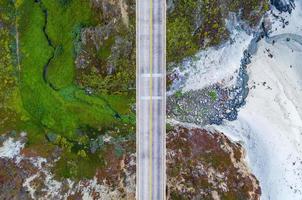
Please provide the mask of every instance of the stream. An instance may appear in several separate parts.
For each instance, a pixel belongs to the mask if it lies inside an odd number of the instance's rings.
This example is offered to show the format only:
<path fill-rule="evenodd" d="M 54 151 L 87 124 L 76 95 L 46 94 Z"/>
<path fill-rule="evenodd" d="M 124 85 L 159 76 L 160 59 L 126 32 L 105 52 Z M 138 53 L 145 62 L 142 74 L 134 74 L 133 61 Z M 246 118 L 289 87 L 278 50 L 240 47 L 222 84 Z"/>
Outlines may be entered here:
<path fill-rule="evenodd" d="M 48 58 L 47 62 L 44 66 L 43 71 L 43 79 L 45 83 L 49 85 L 52 89 L 58 91 L 58 89 L 51 83 L 47 80 L 48 66 L 49 68 L 50 63 L 54 57 L 54 52 L 56 48 L 52 43 L 52 42 L 47 33 L 46 29 L 48 21 L 48 12 L 46 8 L 44 8 L 43 3 L 42 4 L 41 0 L 37 0 L 34 2 L 38 3 L 44 15 L 44 24 L 42 29 L 46 39 L 47 39 L 48 44 L 52 49 L 52 53 L 51 57 Z"/>

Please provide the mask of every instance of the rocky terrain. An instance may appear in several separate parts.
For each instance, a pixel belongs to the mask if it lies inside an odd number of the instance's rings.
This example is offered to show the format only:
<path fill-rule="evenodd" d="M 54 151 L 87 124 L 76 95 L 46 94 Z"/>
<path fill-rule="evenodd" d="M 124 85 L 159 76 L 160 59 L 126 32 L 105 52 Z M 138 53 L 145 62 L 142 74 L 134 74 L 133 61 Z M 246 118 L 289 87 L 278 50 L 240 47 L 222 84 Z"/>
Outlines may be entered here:
<path fill-rule="evenodd" d="M 276 0 L 271 2 L 269 11 L 263 14 L 256 26 L 245 26 L 244 18 L 232 17 L 226 20 L 230 40 L 215 47 L 208 47 L 195 54 L 195 56 L 183 59 L 179 64 L 172 63 L 170 79 L 170 88 L 168 100 L 168 113 L 172 125 L 182 124 L 187 127 L 207 128 L 211 130 L 222 132 L 232 141 L 238 141 L 246 151 L 246 158 L 247 166 L 259 181 L 258 183 L 261 188 L 261 199 L 267 200 L 272 199 L 276 200 L 289 199 L 297 200 L 301 199 L 301 132 L 302 128 L 301 113 L 301 63 L 299 58 L 301 54 L 301 1 Z M 234 195 L 231 199 L 238 199 Z M 252 197 L 245 197 L 242 199 L 249 199 Z"/>
<path fill-rule="evenodd" d="M 1 189 L 0 199 L 134 199 L 135 193 L 135 158 L 130 149 L 134 147 L 134 144 L 128 143 L 129 152 L 120 156 L 115 154 L 114 150 L 110 144 L 110 139 L 105 141 L 107 146 L 106 155 L 103 159 L 107 162 L 105 167 L 98 170 L 92 179 L 82 179 L 77 181 L 69 179 L 56 178 L 53 172 L 53 165 L 58 161 L 62 151 L 58 148 L 51 152 L 48 158 L 39 156 L 39 152 L 36 152 L 24 145 L 28 139 L 24 132 L 19 136 L 14 138 L 10 135 L 2 136 L 2 144 L 0 148 L 0 165 L 1 169 L 0 176 Z"/>
<path fill-rule="evenodd" d="M 106 22 L 100 25 L 89 27 L 82 27 L 77 35 L 78 39 L 76 42 L 76 57 L 75 61 L 77 69 L 77 75 L 76 80 L 80 86 L 91 92 L 102 93 L 123 93 L 134 92 L 135 86 L 135 37 L 132 36 L 135 35 L 135 1 L 126 1 L 122 0 L 108 1 L 96 1 L 92 1 L 92 9 L 97 13 L 99 13 L 100 20 L 105 20 Z"/>
<path fill-rule="evenodd" d="M 168 199 L 259 199 L 261 192 L 258 181 L 250 172 L 244 161 L 244 150 L 240 144 L 231 142 L 225 135 L 219 132 L 195 128 L 190 129 L 179 126 L 177 126 L 168 132 L 167 143 L 167 155 Z M 106 167 L 97 171 L 93 179 L 80 180 L 76 181 L 69 179 L 57 179 L 52 172 L 52 166 L 57 162 L 61 152 L 59 148 L 52 152 L 49 157 L 44 157 L 38 156 L 38 152 L 35 152 L 25 146 L 27 139 L 26 133 L 22 133 L 20 136 L 6 135 L 1 138 L 2 144 L 0 148 L 0 166 L 2 170 L 0 174 L 1 192 L 1 198 L 18 199 L 134 199 L 135 195 L 135 154 L 127 153 L 120 156 L 116 155 L 110 144 L 110 139 L 106 140 L 104 144 L 108 145 L 106 152 Z M 135 148 L 135 144 L 129 141 L 127 149 Z"/>
<path fill-rule="evenodd" d="M 135 199 L 135 140 L 134 136 L 135 64 L 135 2 L 130 0 L 100 0 L 82 1 L 80 8 L 75 0 L 60 0 L 56 2 L 42 1 L 9 1 L 0 3 L 0 73 L 1 88 L 0 93 L 0 199 Z M 169 74 L 167 108 L 169 120 L 167 132 L 167 199 L 211 199 L 216 200 L 301 199 L 301 160 L 300 156 L 301 110 L 299 103 L 301 96 L 299 59 L 302 41 L 299 35 L 301 31 L 301 4 L 290 0 L 223 1 L 217 0 L 168 0 L 167 55 Z M 65 17 L 58 18 L 57 11 Z"/>
<path fill-rule="evenodd" d="M 205 129 L 193 128 L 186 128 L 177 126 L 167 133 L 167 155 L 168 199 L 248 199 L 253 200 L 260 199 L 261 191 L 258 180 L 251 173 L 245 162 L 245 154 L 242 146 L 238 143 L 234 143 L 227 138 L 223 133 L 215 131 L 210 131 Z"/>

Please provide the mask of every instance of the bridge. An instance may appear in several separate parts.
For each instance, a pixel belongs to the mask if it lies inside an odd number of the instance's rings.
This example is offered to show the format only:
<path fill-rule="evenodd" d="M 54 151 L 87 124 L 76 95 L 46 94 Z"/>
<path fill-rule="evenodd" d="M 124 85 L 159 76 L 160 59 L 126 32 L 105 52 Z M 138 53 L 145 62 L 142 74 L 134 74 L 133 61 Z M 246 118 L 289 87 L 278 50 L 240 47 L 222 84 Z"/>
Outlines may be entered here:
<path fill-rule="evenodd" d="M 136 135 L 137 161 L 136 182 L 137 190 L 136 195 L 138 200 L 157 200 L 166 199 L 166 145 L 165 140 L 166 130 L 166 104 L 165 106 L 166 82 L 165 38 L 166 26 L 166 1 L 160 0 L 138 0 L 136 9 L 137 31 L 136 29 L 137 53 L 136 57 L 137 61 L 136 84 L 137 95 L 136 99 L 137 119 Z"/>

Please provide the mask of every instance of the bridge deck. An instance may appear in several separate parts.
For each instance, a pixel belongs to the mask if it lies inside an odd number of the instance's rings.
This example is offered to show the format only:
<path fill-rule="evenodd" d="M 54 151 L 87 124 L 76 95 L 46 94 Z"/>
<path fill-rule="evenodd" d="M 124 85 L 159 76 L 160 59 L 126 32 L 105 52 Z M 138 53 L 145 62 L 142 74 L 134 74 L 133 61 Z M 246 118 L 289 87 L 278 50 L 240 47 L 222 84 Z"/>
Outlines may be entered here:
<path fill-rule="evenodd" d="M 165 49 L 165 23 L 166 8 L 165 1 L 159 0 L 139 0 L 137 3 L 137 87 L 137 173 L 137 199 L 143 200 L 150 199 L 158 200 L 165 199 L 166 182 L 166 173 L 165 166 L 166 162 L 165 153 L 165 136 L 166 132 L 165 127 L 166 110 L 165 99 L 166 88 Z"/>

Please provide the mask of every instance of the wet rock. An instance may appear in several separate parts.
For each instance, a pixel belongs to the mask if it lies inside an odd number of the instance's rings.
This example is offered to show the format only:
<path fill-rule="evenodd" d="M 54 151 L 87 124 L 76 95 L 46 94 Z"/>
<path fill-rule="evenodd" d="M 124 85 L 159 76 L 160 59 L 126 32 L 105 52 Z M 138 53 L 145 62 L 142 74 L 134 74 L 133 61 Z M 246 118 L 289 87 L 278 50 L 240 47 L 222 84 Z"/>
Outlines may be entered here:
<path fill-rule="evenodd" d="M 97 150 L 102 148 L 104 144 L 104 141 L 103 136 L 98 136 L 98 138 L 94 140 L 93 139 L 90 143 L 90 151 L 91 153 L 95 153 Z"/>
<path fill-rule="evenodd" d="M 294 0 L 271 0 L 271 4 L 274 6 L 275 6 L 276 9 L 281 12 L 286 12 L 291 13 L 294 8 L 295 10 L 295 5 Z"/>
<path fill-rule="evenodd" d="M 94 91 L 93 90 L 92 88 L 88 87 L 85 88 L 85 93 L 88 95 L 92 95 Z"/>
<path fill-rule="evenodd" d="M 167 111 L 168 117 L 176 119 L 182 122 L 186 122 L 193 123 L 201 125 L 212 124 L 221 124 L 223 119 L 232 120 L 236 120 L 238 110 L 241 106 L 245 104 L 245 99 L 248 94 L 248 88 L 247 84 L 248 78 L 245 67 L 241 67 L 239 71 L 237 80 L 237 84 L 233 86 L 228 88 L 218 83 L 200 90 L 193 91 L 189 91 L 184 93 L 179 92 L 167 97 Z M 249 61 L 245 59 L 244 63 L 248 63 Z"/>
<path fill-rule="evenodd" d="M 269 17 L 264 17 L 262 24 L 262 28 L 265 35 L 266 36 L 268 36 L 269 31 L 272 29 L 272 22 L 271 22 Z"/>
<path fill-rule="evenodd" d="M 47 137 L 48 141 L 53 142 L 55 142 L 58 136 L 54 133 L 50 132 L 46 134 L 46 139 Z"/>

